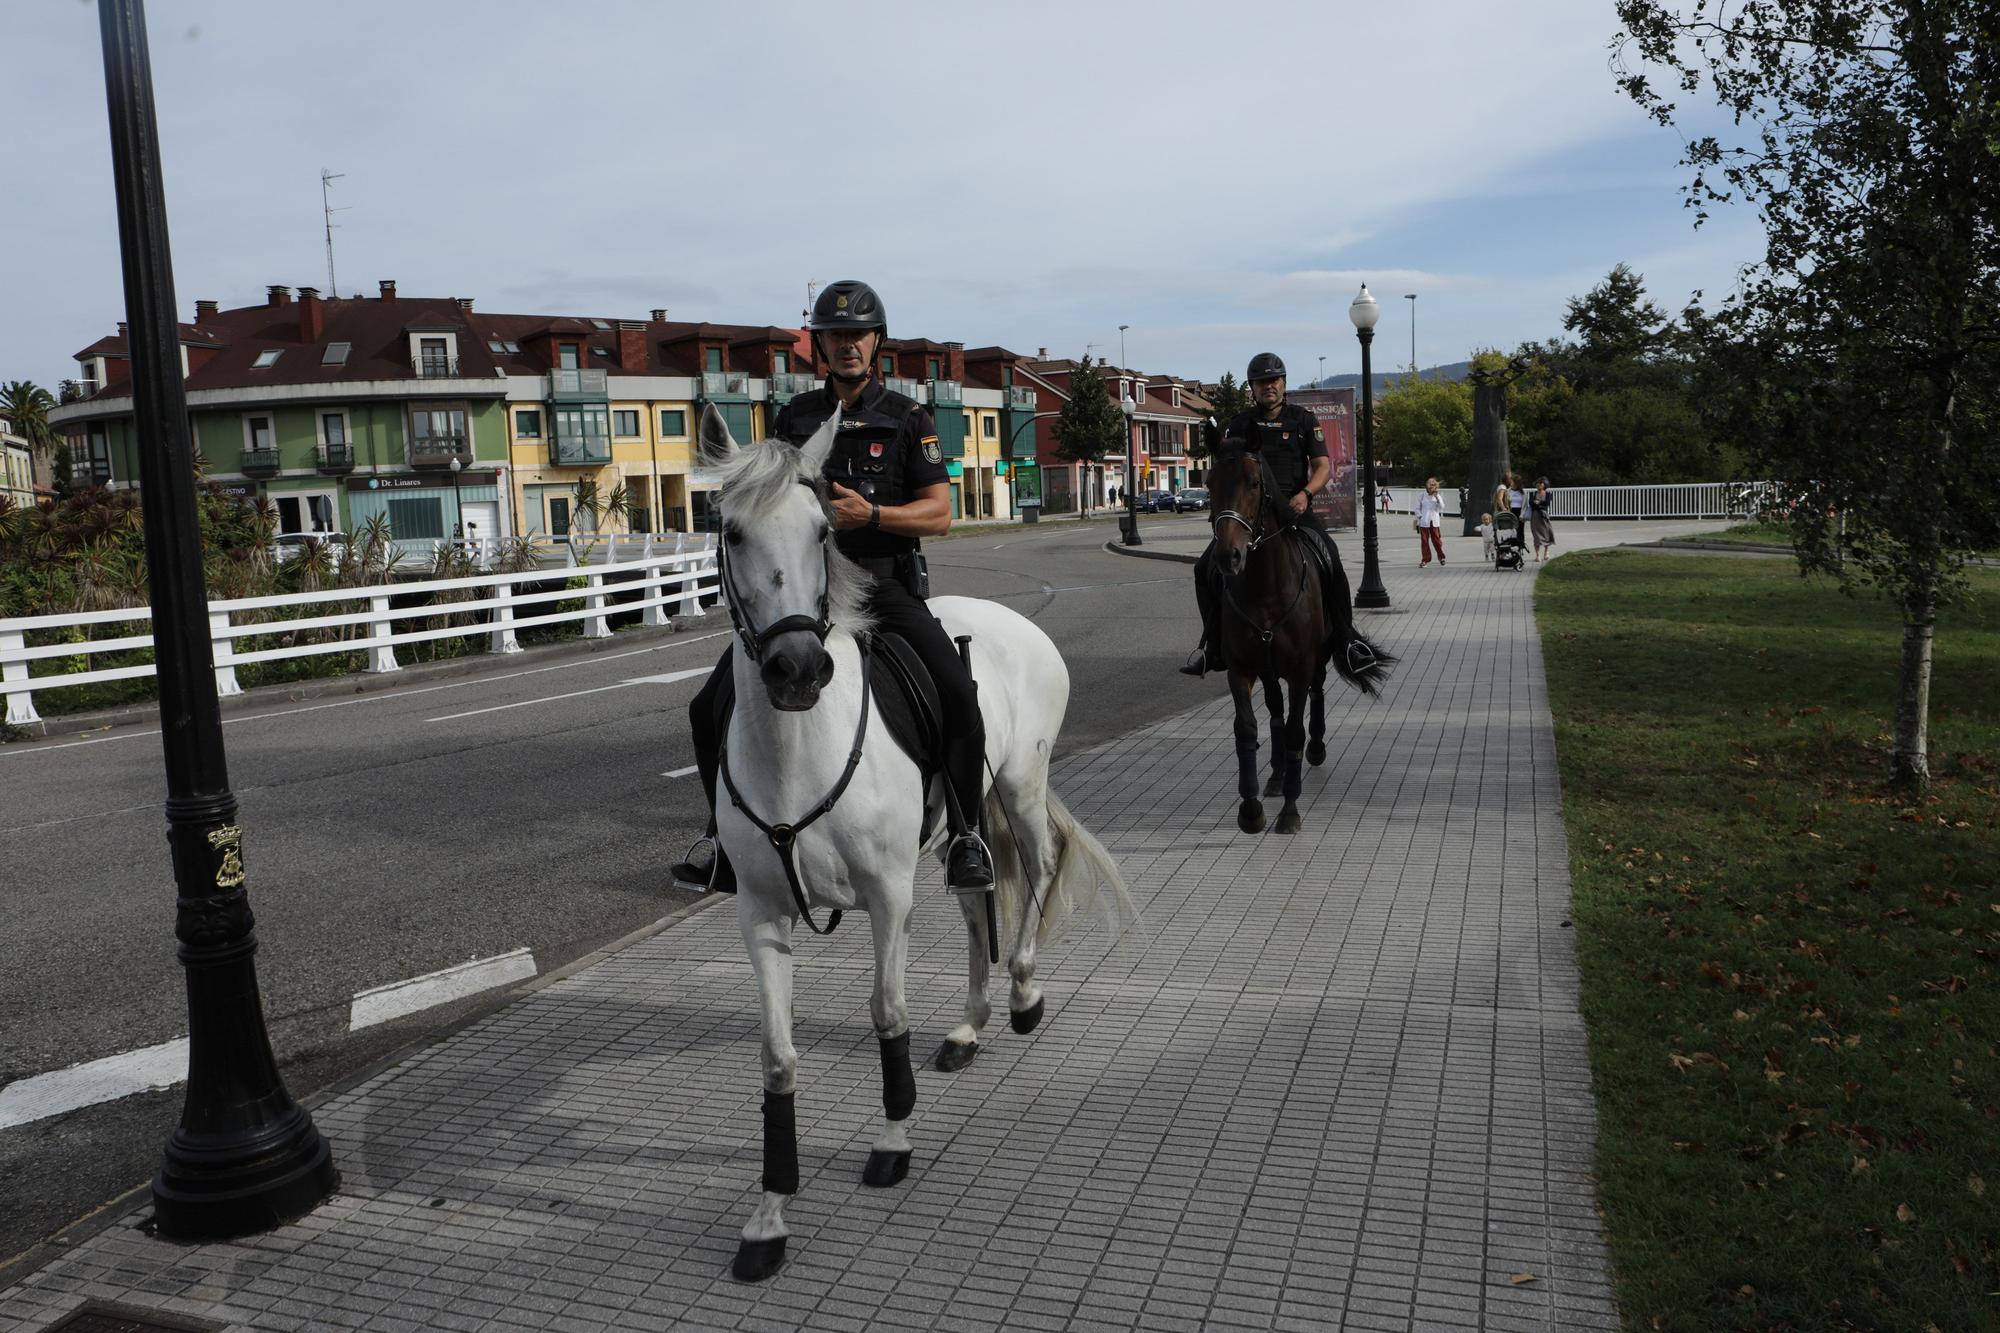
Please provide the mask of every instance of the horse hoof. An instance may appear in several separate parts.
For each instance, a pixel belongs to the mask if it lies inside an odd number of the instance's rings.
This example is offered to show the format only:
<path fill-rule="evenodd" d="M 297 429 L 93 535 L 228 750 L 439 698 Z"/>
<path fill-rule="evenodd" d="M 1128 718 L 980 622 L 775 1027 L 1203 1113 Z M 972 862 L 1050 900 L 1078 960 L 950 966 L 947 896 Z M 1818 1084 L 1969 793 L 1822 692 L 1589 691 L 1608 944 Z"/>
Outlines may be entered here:
<path fill-rule="evenodd" d="M 1045 1006 L 1045 997 L 1036 999 L 1033 1005 L 1025 1009 L 1010 1012 L 1010 1025 L 1016 1034 L 1026 1034 L 1035 1030 L 1043 1017 Z"/>
<path fill-rule="evenodd" d="M 1299 832 L 1301 827 L 1301 818 L 1297 810 L 1286 810 L 1281 812 L 1274 826 L 1274 831 L 1279 834 L 1295 834 Z"/>
<path fill-rule="evenodd" d="M 1261 803 L 1253 799 L 1246 799 L 1240 804 L 1238 824 L 1241 831 L 1250 834 L 1260 833 L 1265 827 L 1265 818 Z"/>
<path fill-rule="evenodd" d="M 934 1061 L 935 1068 L 942 1072 L 955 1072 L 972 1063 L 978 1051 L 978 1042 L 958 1042 L 947 1040 L 940 1046 Z"/>
<path fill-rule="evenodd" d="M 786 1237 L 780 1236 L 764 1240 L 742 1240 L 732 1268 L 732 1274 L 737 1280 L 745 1282 L 759 1282 L 773 1274 L 783 1265 L 786 1249 Z"/>
<path fill-rule="evenodd" d="M 1319 766 L 1324 763 L 1327 753 L 1326 747 L 1323 742 L 1315 741 L 1309 744 L 1306 753 L 1307 761 L 1313 766 Z"/>
<path fill-rule="evenodd" d="M 896 1151 L 876 1150 L 871 1152 L 864 1170 L 863 1179 L 864 1185 L 871 1188 L 886 1188 L 896 1185 L 906 1178 L 911 1157 L 910 1150 Z"/>

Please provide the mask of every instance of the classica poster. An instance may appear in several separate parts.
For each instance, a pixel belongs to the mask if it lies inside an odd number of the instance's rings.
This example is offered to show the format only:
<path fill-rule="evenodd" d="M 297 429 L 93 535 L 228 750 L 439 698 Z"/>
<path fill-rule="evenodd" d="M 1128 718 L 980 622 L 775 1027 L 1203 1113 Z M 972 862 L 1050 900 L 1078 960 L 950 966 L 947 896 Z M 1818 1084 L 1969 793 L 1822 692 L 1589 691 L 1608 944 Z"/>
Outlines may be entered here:
<path fill-rule="evenodd" d="M 1314 498 L 1312 506 L 1329 529 L 1352 529 L 1356 527 L 1358 474 L 1356 462 L 1355 411 L 1355 389 L 1314 389 L 1288 392 L 1287 399 L 1314 413 L 1324 434 L 1332 471 L 1329 485 Z"/>

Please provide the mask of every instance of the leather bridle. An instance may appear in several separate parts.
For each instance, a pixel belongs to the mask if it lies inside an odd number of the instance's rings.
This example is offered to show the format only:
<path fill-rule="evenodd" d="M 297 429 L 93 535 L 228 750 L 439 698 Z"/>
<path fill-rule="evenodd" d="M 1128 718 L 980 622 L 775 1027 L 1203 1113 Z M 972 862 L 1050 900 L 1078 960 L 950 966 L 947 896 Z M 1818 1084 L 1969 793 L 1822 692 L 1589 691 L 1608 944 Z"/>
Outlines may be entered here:
<path fill-rule="evenodd" d="M 744 651 L 751 661 L 761 663 L 771 641 L 783 634 L 802 631 L 812 633 L 823 644 L 832 628 L 829 620 L 832 540 L 830 527 L 822 539 L 823 575 L 817 617 L 798 612 L 784 617 L 759 630 L 751 619 L 747 606 L 739 594 L 732 575 L 728 551 L 727 531 L 718 549 L 718 570 L 733 628 Z M 825 502 L 818 486 L 802 478 L 799 483 L 811 490 Z"/>

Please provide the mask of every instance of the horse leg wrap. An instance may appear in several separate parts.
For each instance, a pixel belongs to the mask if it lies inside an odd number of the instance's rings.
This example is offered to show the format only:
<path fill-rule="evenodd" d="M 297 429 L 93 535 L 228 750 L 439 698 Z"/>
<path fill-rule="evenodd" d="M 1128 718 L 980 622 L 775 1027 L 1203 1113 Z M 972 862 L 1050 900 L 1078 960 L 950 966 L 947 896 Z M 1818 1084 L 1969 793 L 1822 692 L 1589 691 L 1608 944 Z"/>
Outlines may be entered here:
<path fill-rule="evenodd" d="M 764 1142 L 763 1186 L 766 1192 L 790 1196 L 797 1194 L 799 1187 L 795 1109 L 795 1093 L 776 1093 L 766 1090 L 763 1103 Z"/>
<path fill-rule="evenodd" d="M 891 1121 L 901 1121 L 910 1115 L 916 1101 L 916 1090 L 909 1055 L 909 1035 L 907 1031 L 897 1037 L 879 1039 L 883 1082 L 883 1102 L 886 1118 Z"/>
<path fill-rule="evenodd" d="M 1258 746 L 1253 742 L 1247 746 L 1239 742 L 1237 749 L 1239 764 L 1239 793 L 1246 799 L 1254 799 L 1259 795 L 1260 789 L 1257 776 L 1258 754 Z"/>

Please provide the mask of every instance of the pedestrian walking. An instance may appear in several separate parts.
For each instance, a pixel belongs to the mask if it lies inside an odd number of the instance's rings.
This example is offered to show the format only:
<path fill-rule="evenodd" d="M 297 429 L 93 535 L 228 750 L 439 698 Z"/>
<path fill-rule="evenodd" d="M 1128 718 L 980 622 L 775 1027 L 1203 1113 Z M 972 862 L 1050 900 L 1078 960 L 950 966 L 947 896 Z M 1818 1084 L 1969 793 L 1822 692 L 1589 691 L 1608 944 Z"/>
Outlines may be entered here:
<path fill-rule="evenodd" d="M 1445 566 L 1446 558 L 1442 537 L 1442 499 L 1439 493 L 1440 481 L 1434 476 L 1427 479 L 1424 493 L 1417 498 L 1414 509 L 1413 527 L 1419 532 L 1421 555 L 1420 567 L 1427 566 L 1434 548 L 1440 569 Z"/>
<path fill-rule="evenodd" d="M 1537 480 L 1535 491 L 1527 498 L 1536 561 L 1544 560 L 1548 551 L 1552 550 L 1556 541 L 1550 517 L 1552 497 L 1546 477 Z"/>

